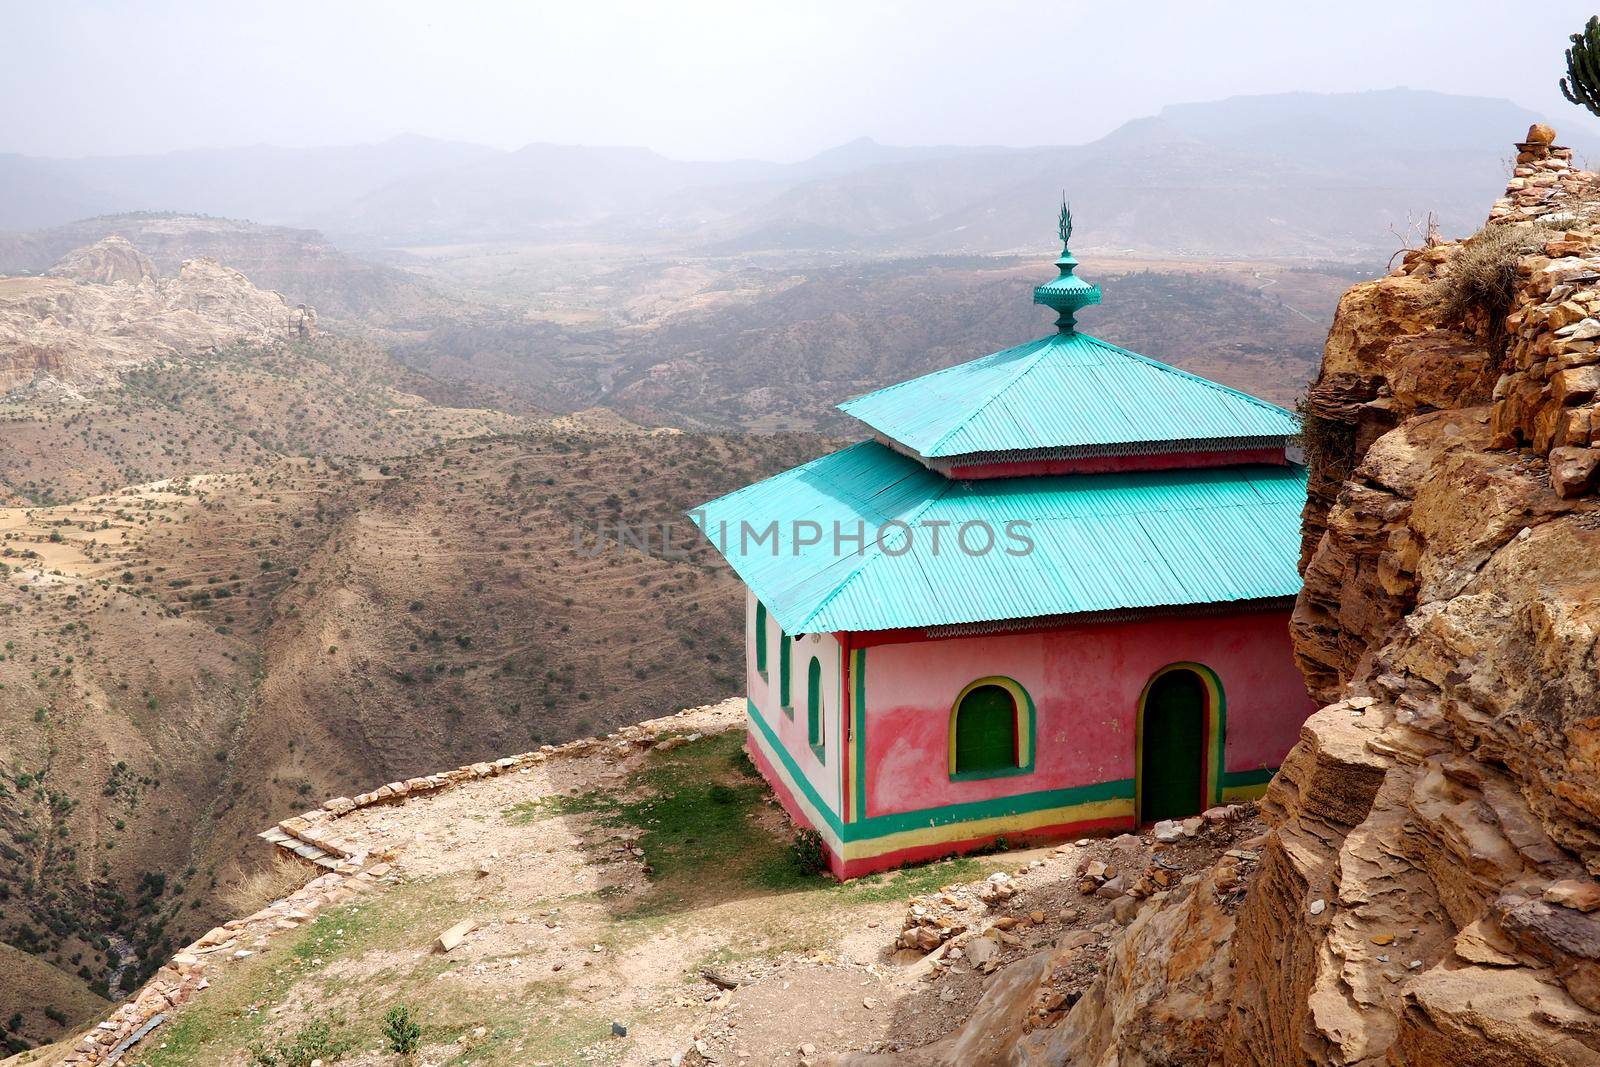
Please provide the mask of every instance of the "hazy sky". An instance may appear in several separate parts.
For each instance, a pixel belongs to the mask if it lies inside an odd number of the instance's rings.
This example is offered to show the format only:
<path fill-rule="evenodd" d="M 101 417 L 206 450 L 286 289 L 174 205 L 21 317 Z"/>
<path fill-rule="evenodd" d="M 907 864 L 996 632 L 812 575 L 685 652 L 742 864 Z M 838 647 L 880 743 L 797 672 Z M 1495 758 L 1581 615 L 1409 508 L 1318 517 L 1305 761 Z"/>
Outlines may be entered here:
<path fill-rule="evenodd" d="M 1600 1 L 1344 0 L 1340 3 L 1266 2 L 958 2 L 890 0 L 630 3 L 613 0 L 562 3 L 412 0 L 245 3 L 228 0 L 0 0 L 0 150 L 40 155 L 108 154 L 256 143 L 311 145 L 375 141 L 406 132 L 513 147 L 531 141 L 645 145 L 679 158 L 797 158 L 865 134 L 890 143 L 1071 143 L 1085 141 L 1168 103 L 1287 90 L 1340 91 L 1406 86 L 1511 99 L 1557 118 L 1572 114 L 1555 87 L 1566 41 Z"/>

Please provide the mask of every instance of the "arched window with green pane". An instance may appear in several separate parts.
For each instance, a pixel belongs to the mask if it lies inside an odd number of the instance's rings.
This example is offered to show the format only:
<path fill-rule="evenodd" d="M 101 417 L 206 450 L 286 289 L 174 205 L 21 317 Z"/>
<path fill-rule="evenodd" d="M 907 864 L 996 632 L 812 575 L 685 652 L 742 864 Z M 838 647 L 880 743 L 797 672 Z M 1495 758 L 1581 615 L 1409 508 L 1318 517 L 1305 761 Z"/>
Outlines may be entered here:
<path fill-rule="evenodd" d="M 807 671 L 807 709 L 808 739 L 810 746 L 819 759 L 823 759 L 825 747 L 825 736 L 824 711 L 822 691 L 822 667 L 819 659 L 814 656 L 809 659 Z"/>
<path fill-rule="evenodd" d="M 952 780 L 991 777 L 1031 772 L 1033 765 L 1034 706 L 1025 689 L 1013 679 L 994 676 L 976 680 L 963 689 L 952 706 L 948 768 Z"/>
<path fill-rule="evenodd" d="M 767 620 L 767 610 L 762 602 L 757 600 L 756 604 L 754 626 L 755 656 L 755 663 L 758 674 L 765 678 L 767 673 L 767 653 L 766 642 Z"/>
<path fill-rule="evenodd" d="M 792 670 L 791 637 L 780 630 L 780 637 L 778 650 L 780 685 L 780 705 L 785 715 L 792 719 L 794 714 L 793 707 L 791 678 Z"/>

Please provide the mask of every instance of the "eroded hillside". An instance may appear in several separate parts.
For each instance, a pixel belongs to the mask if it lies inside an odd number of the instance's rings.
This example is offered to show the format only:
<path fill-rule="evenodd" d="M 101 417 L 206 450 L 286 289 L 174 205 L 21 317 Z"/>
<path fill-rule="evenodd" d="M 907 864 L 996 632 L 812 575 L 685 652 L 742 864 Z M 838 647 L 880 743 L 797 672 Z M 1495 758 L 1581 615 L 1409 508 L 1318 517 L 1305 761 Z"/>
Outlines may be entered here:
<path fill-rule="evenodd" d="M 0 509 L 0 637 L 5 741 L 0 758 L 0 875 L 9 895 L 0 905 L 3 937 L 103 994 L 127 990 L 188 936 L 228 914 L 229 891 L 266 859 L 244 843 L 264 824 L 318 796 L 630 722 L 655 706 L 723 694 L 737 675 L 739 592 L 698 546 L 690 553 L 686 524 L 671 549 L 577 551 L 574 531 L 592 548 L 597 520 L 663 521 L 716 494 L 798 462 L 821 447 L 814 438 L 734 439 L 553 429 L 451 444 L 390 461 L 276 459 L 246 471 L 164 480 L 54 507 Z M 19 1035 L 34 1042 L 60 1029 L 28 996 L 0 1005 L 0 1022 L 24 1008 Z"/>
<path fill-rule="evenodd" d="M 401 365 L 368 339 L 318 330 L 316 311 L 254 286 L 242 273 L 205 258 L 188 259 L 170 276 L 131 242 L 115 235 L 65 253 L 45 276 L 0 278 L 0 493 L 21 501 L 47 504 L 159 479 L 205 471 L 246 470 L 285 456 L 328 455 L 375 457 L 405 455 L 451 439 L 520 430 L 538 423 L 526 414 L 511 414 L 495 395 L 442 383 Z"/>
<path fill-rule="evenodd" d="M 514 303 L 518 313 L 464 317 L 396 339 L 396 356 L 436 378 L 468 378 L 553 407 L 607 404 L 637 421 L 721 429 L 818 428 L 849 432 L 833 405 L 855 395 L 1037 337 L 1047 329 L 1048 317 L 1028 299 L 1030 290 L 1053 271 L 1047 259 L 964 256 L 838 261 L 837 257 L 614 256 L 604 249 L 498 249 L 491 246 L 439 252 L 439 267 Z M 1368 276 L 1345 266 L 1089 258 L 1083 272 L 1105 286 L 1106 301 L 1085 316 L 1085 327 L 1096 335 L 1288 406 L 1312 377 L 1332 306 L 1352 278 Z"/>
<path fill-rule="evenodd" d="M 150 260 L 122 238 L 114 236 L 65 256 L 45 277 L 0 277 L 0 395 L 29 387 L 48 393 L 72 393 L 115 385 L 115 372 L 162 356 L 195 356 L 235 343 L 267 343 L 311 336 L 315 333 L 315 312 L 288 304 L 279 294 L 258 289 L 238 272 L 207 259 L 187 260 L 174 277 L 161 277 Z"/>
<path fill-rule="evenodd" d="M 608 244 L 492 243 L 383 250 L 384 266 L 339 251 L 314 232 L 178 214 L 142 213 L 89 219 L 53 229 L 0 238 L 0 269 L 47 274 L 58 263 L 127 239 L 143 262 L 143 270 L 81 269 L 81 281 L 137 283 L 148 272 L 168 280 L 190 262 L 214 262 L 315 311 L 341 344 L 358 335 L 386 347 L 402 362 L 386 370 L 390 385 L 439 405 L 532 414 L 607 406 L 638 422 L 713 430 L 844 429 L 849 423 L 833 409 L 839 400 L 1038 336 L 1048 318 L 1027 300 L 1028 290 L 1052 271 L 1047 257 L 801 253 L 654 243 L 619 251 Z M 1312 375 L 1331 309 L 1346 284 L 1371 272 L 1349 265 L 1104 254 L 1091 257 L 1086 267 L 1109 297 L 1087 325 L 1099 336 L 1289 405 Z M 139 339 L 135 316 L 123 314 L 116 324 L 128 338 Z M 48 277 L 9 281 L 12 286 L 48 287 Z M 325 394 L 327 382 L 302 397 L 308 402 Z"/>

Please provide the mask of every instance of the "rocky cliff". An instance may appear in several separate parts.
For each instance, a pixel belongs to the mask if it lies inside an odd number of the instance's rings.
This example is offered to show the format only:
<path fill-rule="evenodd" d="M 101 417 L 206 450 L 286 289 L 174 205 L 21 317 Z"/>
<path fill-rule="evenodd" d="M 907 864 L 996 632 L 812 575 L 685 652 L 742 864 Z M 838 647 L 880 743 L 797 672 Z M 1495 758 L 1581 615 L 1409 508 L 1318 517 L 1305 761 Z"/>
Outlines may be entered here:
<path fill-rule="evenodd" d="M 115 371 L 165 356 L 197 356 L 237 343 L 261 343 L 309 337 L 315 332 L 315 311 L 290 305 L 279 293 L 257 289 L 243 274 L 204 257 L 185 261 L 173 277 L 160 277 L 153 262 L 120 236 L 112 236 L 69 253 L 43 277 L 0 277 L 0 396 L 30 385 L 45 390 L 82 390 L 112 384 Z"/>
<path fill-rule="evenodd" d="M 1314 470 L 1306 521 L 1305 589 L 1293 620 L 1296 652 L 1312 690 L 1328 704 L 1310 719 L 1262 805 L 1269 831 L 1241 851 L 1260 863 L 1242 896 L 1229 890 L 1236 864 L 1146 901 L 1111 952 L 1098 979 L 1060 1024 L 1013 1035 L 1005 1062 L 1017 1064 L 1504 1065 L 1600 1064 L 1600 724 L 1595 656 L 1600 614 L 1600 506 L 1594 494 L 1600 427 L 1592 421 L 1600 370 L 1600 178 L 1574 169 L 1547 129 L 1536 128 L 1520 146 L 1514 178 L 1482 231 L 1461 243 L 1427 242 L 1387 277 L 1354 287 L 1342 301 L 1308 405 L 1306 445 Z M 1009 1017 L 993 1005 L 973 1020 Z"/>
<path fill-rule="evenodd" d="M 243 272 L 257 287 L 282 292 L 291 304 L 310 304 L 328 319 L 401 329 L 446 318 L 465 318 L 473 310 L 426 279 L 407 270 L 367 262 L 335 247 L 320 232 L 223 218 L 160 212 L 136 212 L 85 219 L 44 230 L 0 235 L 0 274 L 43 273 L 78 249 L 119 235 L 149 257 L 161 275 L 175 275 L 186 261 L 205 258 Z"/>
<path fill-rule="evenodd" d="M 158 280 L 159 272 L 153 260 L 120 235 L 110 235 L 95 243 L 70 250 L 47 271 L 47 275 L 80 282 L 107 285 L 123 282 L 134 286 Z"/>

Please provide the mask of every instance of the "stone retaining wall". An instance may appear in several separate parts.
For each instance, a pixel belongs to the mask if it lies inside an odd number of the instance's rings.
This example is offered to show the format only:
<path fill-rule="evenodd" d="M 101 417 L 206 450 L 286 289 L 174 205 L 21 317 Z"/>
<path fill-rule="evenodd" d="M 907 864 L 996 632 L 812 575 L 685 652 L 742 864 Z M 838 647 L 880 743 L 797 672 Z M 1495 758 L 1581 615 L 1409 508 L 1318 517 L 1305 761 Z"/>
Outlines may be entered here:
<path fill-rule="evenodd" d="M 698 738 L 699 734 L 682 734 L 684 716 L 732 706 L 739 714 L 727 716 L 727 729 L 742 725 L 742 701 L 688 709 L 669 716 L 625 727 L 602 738 L 587 738 L 425 776 L 390 783 L 352 797 L 335 797 L 314 809 L 286 819 L 258 835 L 279 849 L 325 871 L 294 892 L 247 917 L 227 921 L 176 953 L 149 981 L 100 1023 L 71 1042 L 56 1063 L 75 1066 L 113 1064 L 209 985 L 207 972 L 229 962 L 246 959 L 265 949 L 272 936 L 301 927 L 327 908 L 343 903 L 370 889 L 391 872 L 388 862 L 372 862 L 366 854 L 340 840 L 333 827 L 339 818 L 372 805 L 397 803 L 489 777 L 529 769 L 548 761 L 579 757 L 620 758 L 640 748 L 670 748 Z"/>
<path fill-rule="evenodd" d="M 1521 150 L 1505 196 L 1490 211 L 1490 224 L 1540 228 L 1549 236 L 1519 262 L 1516 300 L 1505 322 L 1508 343 L 1501 376 L 1494 389 L 1491 422 L 1494 448 L 1526 447 L 1549 460 L 1552 483 L 1559 495 L 1571 498 L 1594 489 L 1600 459 L 1600 281 L 1600 235 L 1593 211 L 1597 188 L 1596 174 L 1572 167 L 1570 150 L 1535 140 L 1536 129 Z"/>

